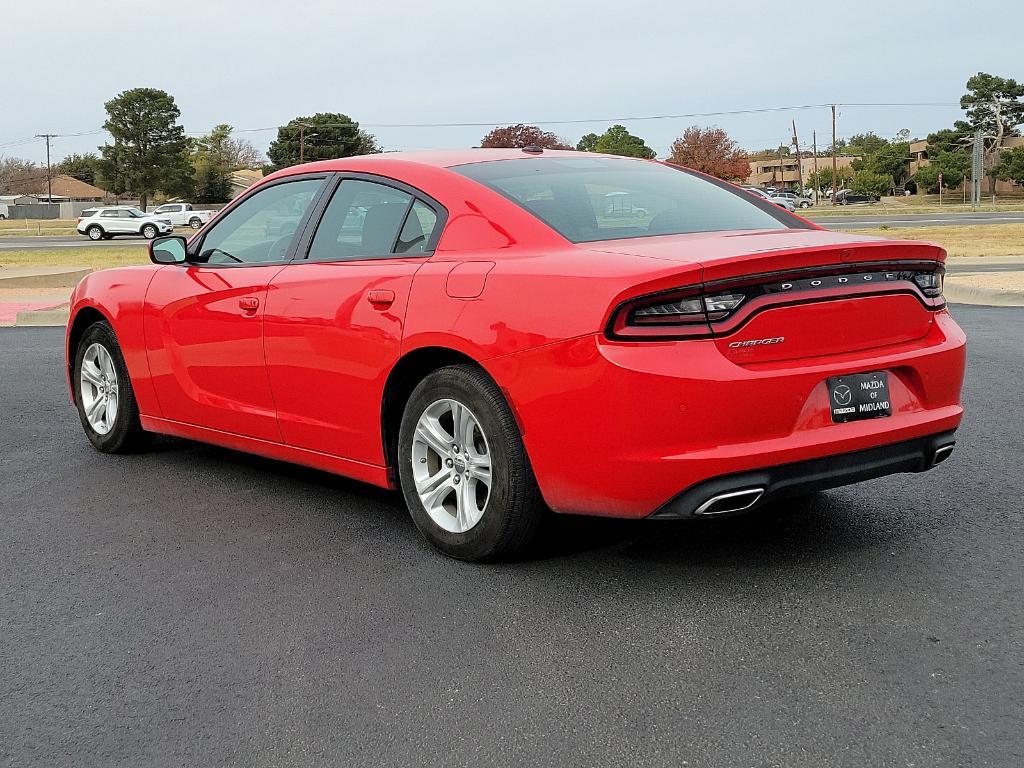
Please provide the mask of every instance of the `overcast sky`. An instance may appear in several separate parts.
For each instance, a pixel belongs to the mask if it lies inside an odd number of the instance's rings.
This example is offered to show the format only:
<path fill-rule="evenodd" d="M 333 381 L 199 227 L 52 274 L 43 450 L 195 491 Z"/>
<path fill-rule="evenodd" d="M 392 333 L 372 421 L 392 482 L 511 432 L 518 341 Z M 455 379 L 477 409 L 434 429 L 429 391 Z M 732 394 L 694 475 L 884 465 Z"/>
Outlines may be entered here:
<path fill-rule="evenodd" d="M 958 102 L 967 78 L 978 70 L 1024 79 L 1020 32 L 1024 27 L 1024 2 L 1000 3 L 979 22 L 969 20 L 968 4 L 951 0 L 797 4 L 759 0 L 585 2 L 554 0 L 490 3 L 485 0 L 390 0 L 335 2 L 320 0 L 175 0 L 165 3 L 8 0 L 0 13 L 0 154 L 44 161 L 43 142 L 15 143 L 39 133 L 76 133 L 97 130 L 105 120 L 103 103 L 125 89 L 143 86 L 165 89 L 177 99 L 186 131 L 198 134 L 223 121 L 240 129 L 263 128 L 320 111 L 346 113 L 372 131 L 387 150 L 476 145 L 488 127 L 377 127 L 383 124 L 536 122 L 574 142 L 583 134 L 621 121 L 662 155 L 688 124 L 720 125 L 748 150 L 789 142 L 790 120 L 795 118 L 802 146 L 816 129 L 819 146 L 831 135 L 828 108 L 754 114 L 625 121 L 628 116 L 675 115 L 819 104 Z M 958 106 L 840 107 L 839 136 L 870 130 L 887 137 L 906 127 L 917 137 L 948 125 L 961 114 Z M 54 160 L 74 151 L 95 151 L 104 133 L 55 139 Z M 263 151 L 275 135 L 273 130 L 242 133 Z M 592 120 L 586 123 L 558 124 L 553 121 Z"/>

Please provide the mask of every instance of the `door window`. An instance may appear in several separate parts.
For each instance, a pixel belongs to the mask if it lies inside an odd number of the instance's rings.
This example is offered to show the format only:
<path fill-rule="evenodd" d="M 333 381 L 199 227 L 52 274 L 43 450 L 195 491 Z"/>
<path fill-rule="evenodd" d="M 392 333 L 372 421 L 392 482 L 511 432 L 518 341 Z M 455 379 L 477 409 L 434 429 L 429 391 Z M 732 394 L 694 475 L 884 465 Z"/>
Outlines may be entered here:
<path fill-rule="evenodd" d="M 398 244 L 400 232 L 404 235 L 413 196 L 405 192 L 382 184 L 356 179 L 345 179 L 338 187 L 326 209 L 317 229 L 310 248 L 309 258 L 319 260 L 335 260 L 386 256 L 396 253 L 405 253 Z M 407 248 L 412 248 L 425 242 L 412 227 Z"/>
<path fill-rule="evenodd" d="M 198 255 L 191 260 L 195 262 L 213 264 L 263 263 L 281 261 L 286 258 L 289 246 L 312 201 L 323 184 L 323 179 L 302 179 L 273 185 L 255 193 L 218 219 L 208 234 L 203 238 Z"/>

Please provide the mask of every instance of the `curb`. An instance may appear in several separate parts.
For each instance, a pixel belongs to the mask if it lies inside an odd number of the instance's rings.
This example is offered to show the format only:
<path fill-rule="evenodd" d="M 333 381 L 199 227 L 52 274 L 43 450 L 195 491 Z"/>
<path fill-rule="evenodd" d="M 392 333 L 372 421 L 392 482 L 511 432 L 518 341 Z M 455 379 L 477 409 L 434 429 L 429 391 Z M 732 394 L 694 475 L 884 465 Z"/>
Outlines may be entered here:
<path fill-rule="evenodd" d="M 18 289 L 29 288 L 33 289 L 48 288 L 74 288 L 83 278 L 91 273 L 93 269 L 86 267 L 75 267 L 75 268 L 23 273 L 10 275 L 0 271 L 0 288 L 7 289 Z"/>
<path fill-rule="evenodd" d="M 30 326 L 41 327 L 66 327 L 69 319 L 69 309 L 65 307 L 59 309 L 28 311 L 17 313 L 14 325 L 17 327 L 26 327 Z"/>
<path fill-rule="evenodd" d="M 1024 290 L 996 289 L 979 287 L 948 279 L 945 283 L 943 292 L 947 302 L 976 305 L 1008 307 L 1024 307 Z"/>

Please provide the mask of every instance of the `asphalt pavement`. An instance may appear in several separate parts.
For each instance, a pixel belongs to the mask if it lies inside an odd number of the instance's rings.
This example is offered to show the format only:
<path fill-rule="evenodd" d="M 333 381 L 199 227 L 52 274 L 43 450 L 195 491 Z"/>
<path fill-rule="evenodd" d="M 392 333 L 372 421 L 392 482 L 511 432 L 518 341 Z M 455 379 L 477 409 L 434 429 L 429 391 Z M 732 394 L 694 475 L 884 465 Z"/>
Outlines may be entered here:
<path fill-rule="evenodd" d="M 133 235 L 119 236 L 111 240 L 93 241 L 84 236 L 69 235 L 65 236 L 6 236 L 0 237 L 0 250 L 32 250 L 60 248 L 105 247 L 131 245 L 144 246 L 148 241 L 141 236 Z"/>
<path fill-rule="evenodd" d="M 732 519 L 687 523 L 561 519 L 535 558 L 493 566 L 461 564 L 437 555 L 418 537 L 397 495 L 325 474 L 184 441 L 165 439 L 145 455 L 113 457 L 92 450 L 64 393 L 60 329 L 0 329 L 0 766 L 578 766 L 929 766 L 1018 766 L 1024 763 L 1024 633 L 1020 376 L 1024 368 L 1024 310 L 956 306 L 954 313 L 970 334 L 965 423 L 952 458 L 933 472 L 880 479 Z"/>

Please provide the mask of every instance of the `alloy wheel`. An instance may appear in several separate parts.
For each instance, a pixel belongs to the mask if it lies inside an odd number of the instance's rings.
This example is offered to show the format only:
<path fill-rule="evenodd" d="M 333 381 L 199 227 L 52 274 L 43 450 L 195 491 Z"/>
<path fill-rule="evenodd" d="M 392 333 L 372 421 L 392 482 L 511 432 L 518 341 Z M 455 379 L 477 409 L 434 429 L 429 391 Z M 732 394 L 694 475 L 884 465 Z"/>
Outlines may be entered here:
<path fill-rule="evenodd" d="M 117 417 L 119 396 L 117 375 L 111 354 L 104 346 L 98 343 L 92 343 L 83 356 L 80 374 L 80 394 L 83 410 L 90 426 L 97 434 L 104 435 L 110 432 L 114 425 Z"/>
<path fill-rule="evenodd" d="M 467 406 L 453 399 L 441 399 L 428 406 L 418 420 L 412 441 L 411 462 L 416 491 L 424 508 L 434 522 L 448 532 L 462 534 L 473 528 L 483 517 L 490 495 L 492 480 L 491 456 L 487 439 L 479 421 Z"/>

